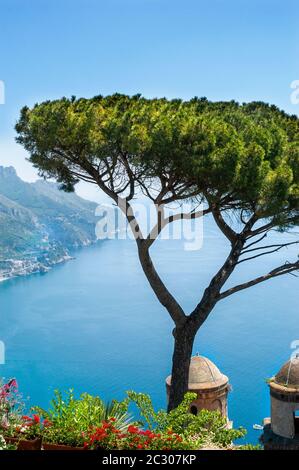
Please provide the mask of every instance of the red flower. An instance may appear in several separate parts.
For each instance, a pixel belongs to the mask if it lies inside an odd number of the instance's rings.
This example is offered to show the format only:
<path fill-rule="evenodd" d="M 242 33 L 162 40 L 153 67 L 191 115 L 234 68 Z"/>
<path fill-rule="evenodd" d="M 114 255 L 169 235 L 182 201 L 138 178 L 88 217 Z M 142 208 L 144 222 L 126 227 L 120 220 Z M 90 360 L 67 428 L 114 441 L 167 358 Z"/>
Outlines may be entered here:
<path fill-rule="evenodd" d="M 110 423 L 106 421 L 102 421 L 102 427 L 103 429 L 107 429 L 112 427 L 112 423 Z"/>
<path fill-rule="evenodd" d="M 138 433 L 139 431 L 139 430 L 136 426 L 130 425 L 128 428 L 128 432 L 134 434 Z"/>
<path fill-rule="evenodd" d="M 38 415 L 34 414 L 33 416 L 33 420 L 35 424 L 39 424 L 40 422 L 40 417 Z"/>
<path fill-rule="evenodd" d="M 144 435 L 148 437 L 149 439 L 153 439 L 155 436 L 155 435 L 152 431 L 148 430 L 147 429 L 144 433 Z"/>
<path fill-rule="evenodd" d="M 43 423 L 44 427 L 48 427 L 52 425 L 52 422 L 47 419 L 45 419 Z"/>
<path fill-rule="evenodd" d="M 143 449 L 143 448 L 142 444 L 138 444 L 137 447 L 139 449 Z"/>
<path fill-rule="evenodd" d="M 22 415 L 22 419 L 25 421 L 31 422 L 32 420 L 32 418 L 28 416 L 24 415 L 23 417 Z"/>

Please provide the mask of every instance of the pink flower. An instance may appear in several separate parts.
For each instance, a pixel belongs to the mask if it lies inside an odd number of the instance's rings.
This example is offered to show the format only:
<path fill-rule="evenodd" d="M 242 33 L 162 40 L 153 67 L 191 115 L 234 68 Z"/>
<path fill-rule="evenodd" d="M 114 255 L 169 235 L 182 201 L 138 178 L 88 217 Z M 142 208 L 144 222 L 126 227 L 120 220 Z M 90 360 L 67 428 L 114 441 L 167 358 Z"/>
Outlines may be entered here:
<path fill-rule="evenodd" d="M 0 390 L 0 397 L 1 399 L 5 399 L 7 398 L 9 393 L 8 393 L 6 389 L 5 390 L 3 386 Z"/>
<path fill-rule="evenodd" d="M 8 383 L 9 388 L 13 388 L 17 389 L 18 388 L 18 384 L 16 380 L 17 379 L 11 379 Z"/>

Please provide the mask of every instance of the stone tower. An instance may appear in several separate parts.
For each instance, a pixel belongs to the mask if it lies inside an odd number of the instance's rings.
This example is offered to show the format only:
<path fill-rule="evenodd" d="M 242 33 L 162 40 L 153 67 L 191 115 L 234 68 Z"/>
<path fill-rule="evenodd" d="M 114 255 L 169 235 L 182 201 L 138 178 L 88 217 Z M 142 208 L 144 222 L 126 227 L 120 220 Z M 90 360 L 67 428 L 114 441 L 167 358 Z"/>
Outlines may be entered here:
<path fill-rule="evenodd" d="M 223 375 L 213 362 L 202 356 L 195 356 L 191 358 L 189 373 L 188 391 L 198 394 L 196 400 L 191 404 L 190 409 L 191 413 L 197 414 L 200 409 L 217 410 L 221 412 L 222 416 L 228 419 L 227 402 L 227 397 L 230 387 L 227 376 Z M 169 394 L 171 382 L 171 375 L 167 377 L 166 382 L 167 395 L 169 398 Z"/>
<path fill-rule="evenodd" d="M 299 357 L 295 357 L 284 364 L 276 375 L 269 382 L 271 402 L 271 418 L 264 419 L 264 433 L 262 437 L 265 450 L 282 449 L 294 449 L 299 450 Z"/>

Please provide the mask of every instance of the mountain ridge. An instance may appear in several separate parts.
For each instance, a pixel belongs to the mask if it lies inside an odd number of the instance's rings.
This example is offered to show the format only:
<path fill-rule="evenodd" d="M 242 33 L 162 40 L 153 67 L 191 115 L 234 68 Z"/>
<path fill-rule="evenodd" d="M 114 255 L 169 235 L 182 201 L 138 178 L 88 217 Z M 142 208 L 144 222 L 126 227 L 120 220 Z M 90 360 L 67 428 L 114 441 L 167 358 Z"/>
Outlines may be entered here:
<path fill-rule="evenodd" d="M 95 228 L 97 220 L 95 215 L 96 203 L 81 198 L 75 193 L 66 193 L 58 189 L 58 184 L 41 180 L 31 183 L 25 182 L 18 176 L 13 166 L 8 167 L 0 166 L 0 280 L 31 273 L 48 271 L 54 265 L 71 258 L 70 250 L 89 245 L 96 242 Z"/>

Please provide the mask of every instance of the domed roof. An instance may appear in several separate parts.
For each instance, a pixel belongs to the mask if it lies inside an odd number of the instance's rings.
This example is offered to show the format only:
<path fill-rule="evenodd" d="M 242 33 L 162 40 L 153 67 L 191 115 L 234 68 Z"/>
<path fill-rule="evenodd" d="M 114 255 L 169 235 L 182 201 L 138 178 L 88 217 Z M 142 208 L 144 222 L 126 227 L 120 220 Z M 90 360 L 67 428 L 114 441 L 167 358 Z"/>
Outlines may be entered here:
<path fill-rule="evenodd" d="M 296 356 L 285 363 L 279 371 L 274 378 L 275 383 L 276 383 L 285 387 L 295 388 L 299 388 L 299 356 Z"/>
<path fill-rule="evenodd" d="M 205 357 L 201 356 L 192 356 L 190 363 L 189 373 L 188 388 L 190 390 L 209 389 L 213 389 L 228 384 L 228 377 L 221 373 L 217 367 L 212 361 Z M 165 380 L 169 386 L 171 383 L 171 375 Z"/>
<path fill-rule="evenodd" d="M 219 386 L 224 384 L 228 382 L 228 378 L 222 374 L 215 364 L 207 358 L 203 356 L 195 356 L 191 358 L 189 373 L 189 388 L 202 388 L 202 386 Z"/>

